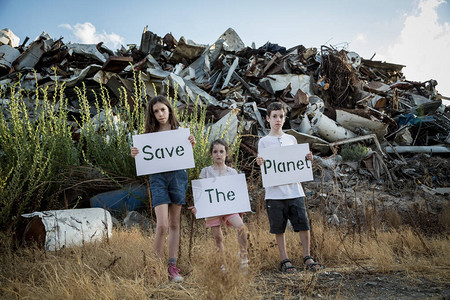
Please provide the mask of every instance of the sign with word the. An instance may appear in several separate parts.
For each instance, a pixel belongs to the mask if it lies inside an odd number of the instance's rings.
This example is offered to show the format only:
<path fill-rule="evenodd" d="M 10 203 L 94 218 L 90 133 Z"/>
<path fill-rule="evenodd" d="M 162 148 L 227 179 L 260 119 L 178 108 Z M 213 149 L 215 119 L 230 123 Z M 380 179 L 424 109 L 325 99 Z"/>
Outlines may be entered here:
<path fill-rule="evenodd" d="M 246 181 L 244 173 L 236 175 L 213 177 L 191 181 L 194 200 L 194 205 L 197 211 L 196 216 L 197 219 L 236 213 L 251 211 Z"/>
<path fill-rule="evenodd" d="M 190 130 L 185 128 L 180 128 L 180 129 L 137 135 L 132 136 L 133 142 L 133 146 L 138 148 L 139 152 L 135 158 L 137 175 L 139 176 L 149 174 L 192 168 L 195 166 L 192 146 L 188 138 L 190 134 Z"/>
<path fill-rule="evenodd" d="M 306 159 L 306 155 L 310 152 L 308 144 L 297 144 L 288 146 L 267 148 L 259 149 L 259 155 L 264 159 L 264 163 L 261 166 L 262 179 L 263 183 L 263 187 L 267 187 L 313 180 L 313 175 L 311 161 Z"/>

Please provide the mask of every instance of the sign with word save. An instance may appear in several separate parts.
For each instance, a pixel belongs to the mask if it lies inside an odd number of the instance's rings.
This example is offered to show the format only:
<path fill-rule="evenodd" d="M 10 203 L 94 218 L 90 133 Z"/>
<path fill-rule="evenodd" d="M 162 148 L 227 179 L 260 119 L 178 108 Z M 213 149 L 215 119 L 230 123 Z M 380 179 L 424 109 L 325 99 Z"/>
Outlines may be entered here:
<path fill-rule="evenodd" d="M 309 145 L 305 143 L 306 144 L 300 144 L 281 147 L 277 147 L 258 149 L 260 150 L 258 155 L 264 159 L 264 163 L 261 166 L 262 179 L 263 183 L 263 187 L 267 187 L 313 180 L 313 175 L 311 161 L 306 159 L 306 155 L 310 152 Z"/>
<path fill-rule="evenodd" d="M 195 166 L 192 146 L 188 138 L 190 134 L 190 130 L 185 128 L 180 128 L 180 129 L 137 135 L 132 136 L 133 142 L 133 146 L 138 148 L 139 152 L 135 157 L 137 176 L 152 174 L 169 171 L 192 168 Z"/>
<path fill-rule="evenodd" d="M 197 211 L 196 216 L 197 219 L 236 213 L 251 211 L 246 181 L 244 174 L 237 174 L 239 175 L 223 176 L 194 180 L 191 181 L 194 200 L 194 205 Z"/>

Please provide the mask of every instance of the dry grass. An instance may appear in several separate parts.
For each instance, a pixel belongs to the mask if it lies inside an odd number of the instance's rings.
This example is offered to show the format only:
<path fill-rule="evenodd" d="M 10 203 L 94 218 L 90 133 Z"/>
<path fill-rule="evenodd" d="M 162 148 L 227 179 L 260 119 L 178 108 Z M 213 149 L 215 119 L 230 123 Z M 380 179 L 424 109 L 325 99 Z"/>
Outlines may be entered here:
<path fill-rule="evenodd" d="M 205 229 L 203 220 L 195 222 L 192 248 L 189 252 L 190 221 L 183 217 L 183 231 L 178 265 L 186 280 L 182 284 L 172 283 L 167 280 L 165 261 L 159 261 L 152 254 L 153 234 L 135 229 L 128 232 L 117 228 L 109 241 L 53 252 L 46 252 L 35 249 L 24 249 L 14 252 L 9 248 L 9 238 L 3 237 L 1 247 L 0 295 L 2 299 L 149 299 L 232 299 L 291 298 L 313 295 L 319 287 L 317 283 L 318 277 L 309 272 L 301 272 L 295 275 L 284 275 L 277 271 L 279 262 L 278 251 L 272 235 L 268 233 L 268 224 L 265 216 L 248 216 L 250 272 L 246 277 L 239 271 L 237 256 L 238 246 L 234 229 L 225 228 L 226 261 L 227 271 L 224 275 L 220 270 L 221 263 L 216 254 L 210 232 Z M 344 229 L 323 225 L 321 217 L 313 214 L 313 255 L 327 266 L 326 271 L 349 272 L 356 269 L 371 273 L 387 273 L 400 270 L 413 277 L 419 274 L 437 281 L 449 279 L 450 262 L 448 256 L 450 245 L 447 237 L 426 238 L 409 228 L 400 228 L 377 232 L 375 237 L 372 231 L 355 234 Z M 302 259 L 299 235 L 289 230 L 287 234 L 287 245 L 291 259 L 298 267 Z M 338 295 L 326 295 L 333 298 Z"/>

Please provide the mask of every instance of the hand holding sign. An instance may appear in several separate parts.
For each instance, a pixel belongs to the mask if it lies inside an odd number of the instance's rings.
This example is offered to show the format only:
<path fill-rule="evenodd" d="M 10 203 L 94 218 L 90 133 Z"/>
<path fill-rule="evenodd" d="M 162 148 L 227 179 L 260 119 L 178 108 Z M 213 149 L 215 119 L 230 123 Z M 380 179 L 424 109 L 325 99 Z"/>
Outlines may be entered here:
<path fill-rule="evenodd" d="M 260 149 L 260 155 L 258 163 L 261 167 L 262 177 L 264 187 L 273 186 L 308 181 L 313 180 L 313 176 L 311 162 L 305 157 L 310 153 L 308 144 L 297 144 L 299 145 L 294 145 L 282 147 L 266 148 Z"/>
<path fill-rule="evenodd" d="M 251 211 L 246 182 L 244 173 L 239 175 L 213 177 L 204 179 L 194 180 L 191 182 L 192 186 L 197 219 L 202 218 Z"/>
<path fill-rule="evenodd" d="M 134 146 L 131 150 L 132 155 L 135 154 L 137 176 L 190 168 L 195 166 L 193 154 L 191 137 L 189 129 L 181 128 L 179 129 L 159 132 L 136 135 L 132 137 Z M 138 153 L 136 155 L 136 149 Z"/>

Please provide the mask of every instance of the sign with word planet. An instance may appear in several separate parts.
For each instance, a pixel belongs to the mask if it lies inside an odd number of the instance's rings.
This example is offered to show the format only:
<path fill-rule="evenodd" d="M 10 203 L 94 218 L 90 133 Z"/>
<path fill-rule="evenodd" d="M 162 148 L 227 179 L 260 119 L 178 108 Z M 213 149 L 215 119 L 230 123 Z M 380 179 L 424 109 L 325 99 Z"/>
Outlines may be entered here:
<path fill-rule="evenodd" d="M 263 183 L 263 187 L 267 187 L 313 180 L 313 175 L 311 161 L 306 159 L 306 155 L 310 152 L 308 144 L 297 144 L 288 146 L 259 149 L 259 155 L 264 159 L 264 163 L 261 166 L 262 179 Z"/>
<path fill-rule="evenodd" d="M 244 173 L 236 175 L 213 177 L 191 181 L 194 200 L 194 205 L 197 211 L 196 216 L 197 219 L 236 213 L 251 211 L 246 181 Z"/>
<path fill-rule="evenodd" d="M 133 142 L 133 146 L 138 148 L 139 152 L 135 157 L 136 169 L 138 176 L 163 172 L 192 168 L 195 166 L 192 146 L 188 138 L 190 134 L 190 130 L 185 128 L 180 128 L 180 129 L 137 135 L 132 136 Z"/>

